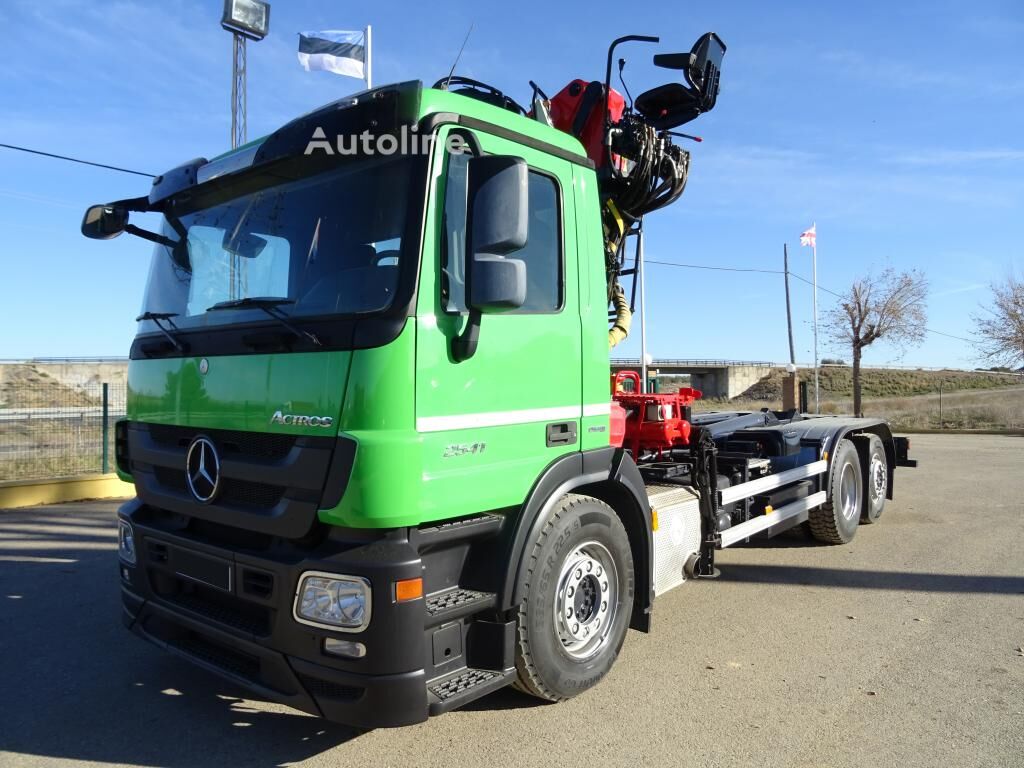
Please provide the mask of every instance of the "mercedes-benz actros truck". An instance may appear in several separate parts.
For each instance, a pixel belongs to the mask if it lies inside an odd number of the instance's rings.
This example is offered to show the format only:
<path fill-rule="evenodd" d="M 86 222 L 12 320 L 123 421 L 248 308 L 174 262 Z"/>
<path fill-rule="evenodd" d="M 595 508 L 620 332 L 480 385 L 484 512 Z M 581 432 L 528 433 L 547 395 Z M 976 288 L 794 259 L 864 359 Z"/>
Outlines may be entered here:
<path fill-rule="evenodd" d="M 634 373 L 611 376 L 609 350 L 629 332 L 641 249 L 633 249 L 644 215 L 674 201 L 683 191 L 691 159 L 676 128 L 715 106 L 725 45 L 710 32 L 688 53 L 655 55 L 654 63 L 680 76 L 628 102 L 610 87 L 613 52 L 619 43 L 657 40 L 630 35 L 612 44 L 604 81 L 575 80 L 551 98 L 535 85 L 529 109 L 491 86 L 451 75 L 428 89 L 416 81 L 380 87 L 332 103 L 211 161 L 196 159 L 157 177 L 147 195 L 89 208 L 82 233 L 101 240 L 126 232 L 153 242 L 154 250 L 129 366 L 127 416 L 115 429 L 117 470 L 137 494 L 119 509 L 119 574 L 124 624 L 139 636 L 274 701 L 356 727 L 401 726 L 456 708 L 508 684 L 555 702 L 596 686 L 615 661 L 628 629 L 649 632 L 657 597 L 689 580 L 714 577 L 716 550 L 803 524 L 819 541 L 842 545 L 883 512 L 897 465 L 909 465 L 908 444 L 877 419 L 806 416 L 795 411 L 692 414 L 696 390 L 652 394 Z M 689 317 L 681 303 L 680 326 L 712 332 L 714 317 Z"/>

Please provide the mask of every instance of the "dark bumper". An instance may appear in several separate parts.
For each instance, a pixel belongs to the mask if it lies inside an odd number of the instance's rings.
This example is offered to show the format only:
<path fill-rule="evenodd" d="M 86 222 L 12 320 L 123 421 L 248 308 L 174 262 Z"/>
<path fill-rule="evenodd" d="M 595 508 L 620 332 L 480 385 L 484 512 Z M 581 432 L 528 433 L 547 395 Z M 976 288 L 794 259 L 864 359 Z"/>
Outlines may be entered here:
<path fill-rule="evenodd" d="M 136 500 L 124 505 L 119 513 L 133 525 L 137 557 L 134 567 L 121 563 L 124 624 L 141 637 L 253 692 L 256 696 L 285 704 L 329 720 L 361 728 L 400 726 L 423 721 L 429 716 L 424 659 L 424 601 L 396 605 L 391 599 L 390 586 L 395 580 L 419 576 L 423 568 L 415 551 L 399 538 L 340 544 L 329 540 L 310 553 L 284 549 L 253 554 L 211 545 L 185 533 L 175 533 L 149 519 L 146 507 Z M 296 623 L 292 615 L 294 596 L 301 573 L 313 569 L 368 578 L 372 586 L 372 621 L 362 633 L 341 633 Z M 175 562 L 197 555 L 221 560 L 232 570 L 229 590 L 197 582 L 175 570 Z M 322 641 L 329 637 L 363 643 L 367 650 L 364 658 L 348 659 L 325 654 Z"/>

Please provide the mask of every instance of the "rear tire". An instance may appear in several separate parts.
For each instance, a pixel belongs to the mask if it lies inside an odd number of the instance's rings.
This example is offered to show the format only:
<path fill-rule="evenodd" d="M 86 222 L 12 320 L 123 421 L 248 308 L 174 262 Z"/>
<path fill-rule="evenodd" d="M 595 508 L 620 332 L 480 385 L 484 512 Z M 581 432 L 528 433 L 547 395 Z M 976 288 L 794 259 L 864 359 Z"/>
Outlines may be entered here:
<path fill-rule="evenodd" d="M 845 544 L 850 542 L 856 533 L 863 509 L 864 483 L 860 459 L 856 448 L 850 440 L 839 440 L 834 452 L 828 478 L 828 499 L 825 504 L 809 511 L 809 522 L 812 534 L 818 541 L 830 544 Z"/>
<path fill-rule="evenodd" d="M 864 480 L 864 498 L 861 524 L 871 524 L 878 521 L 885 508 L 889 481 L 887 457 L 882 440 L 876 435 L 858 435 L 858 447 L 861 451 Z"/>
<path fill-rule="evenodd" d="M 557 701 L 569 698 L 596 685 L 612 667 L 624 640 L 633 604 L 634 580 L 633 560 L 627 533 L 620 519 L 608 505 L 592 497 L 569 493 L 557 503 L 540 533 L 524 553 L 523 599 L 518 606 L 516 656 L 517 688 L 544 700 Z"/>

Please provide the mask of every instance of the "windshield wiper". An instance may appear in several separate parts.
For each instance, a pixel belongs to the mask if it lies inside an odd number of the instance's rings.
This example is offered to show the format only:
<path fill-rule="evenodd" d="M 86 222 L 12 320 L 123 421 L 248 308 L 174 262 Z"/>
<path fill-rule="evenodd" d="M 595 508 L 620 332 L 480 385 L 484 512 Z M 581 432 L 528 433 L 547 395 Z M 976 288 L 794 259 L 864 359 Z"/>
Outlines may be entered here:
<path fill-rule="evenodd" d="M 322 346 L 322 342 L 314 333 L 298 329 L 290 321 L 289 317 L 280 307 L 284 305 L 294 304 L 295 300 L 275 297 L 247 297 L 234 300 L 230 300 L 217 303 L 208 308 L 206 312 L 249 308 L 261 310 L 279 323 L 297 337 L 306 337 L 317 346 Z"/>
<path fill-rule="evenodd" d="M 176 332 L 180 331 L 171 319 L 179 316 L 178 313 L 156 313 L 147 311 L 136 318 L 136 322 L 147 321 L 152 321 L 178 352 L 185 352 L 185 347 L 179 340 L 164 324 L 165 323 Z"/>

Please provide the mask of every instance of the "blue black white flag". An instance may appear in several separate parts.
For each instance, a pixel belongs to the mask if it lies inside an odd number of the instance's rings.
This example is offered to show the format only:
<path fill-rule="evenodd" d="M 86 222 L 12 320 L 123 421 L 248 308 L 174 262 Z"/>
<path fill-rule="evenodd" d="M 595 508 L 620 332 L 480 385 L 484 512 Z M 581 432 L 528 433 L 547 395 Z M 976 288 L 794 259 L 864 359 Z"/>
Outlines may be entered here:
<path fill-rule="evenodd" d="M 356 78 L 366 79 L 366 41 L 364 32 L 332 30 L 333 31 L 306 32 L 300 33 L 298 60 L 305 70 L 310 71 L 322 70 Z"/>

